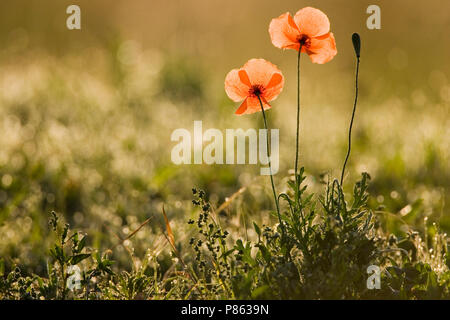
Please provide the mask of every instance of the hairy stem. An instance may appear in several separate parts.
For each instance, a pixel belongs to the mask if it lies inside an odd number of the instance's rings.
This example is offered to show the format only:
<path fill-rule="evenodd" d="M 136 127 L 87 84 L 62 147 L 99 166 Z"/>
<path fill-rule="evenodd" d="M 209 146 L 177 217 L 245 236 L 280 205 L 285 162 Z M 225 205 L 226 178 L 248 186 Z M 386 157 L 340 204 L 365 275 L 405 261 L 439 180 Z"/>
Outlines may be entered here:
<path fill-rule="evenodd" d="M 301 56 L 302 44 L 300 44 L 297 61 L 297 80 L 298 84 L 297 91 L 297 114 L 296 135 L 296 148 L 295 167 L 295 171 L 294 175 L 297 183 L 298 164 L 299 144 L 299 140 L 300 120 L 300 61 Z"/>
<path fill-rule="evenodd" d="M 349 128 L 348 139 L 348 149 L 346 157 L 343 166 L 341 175 L 340 184 L 342 187 L 346 165 L 350 155 L 351 149 L 351 136 L 353 123 L 356 110 L 357 103 L 358 97 L 358 81 L 359 69 L 360 59 L 361 58 L 357 57 L 356 69 L 355 84 L 355 97 L 352 115 L 350 124 Z"/>
<path fill-rule="evenodd" d="M 276 206 L 278 218 L 284 235 L 284 227 L 282 223 L 281 218 L 279 207 L 278 198 L 277 200 L 276 192 L 273 179 L 271 161 L 269 147 L 269 138 L 267 134 L 267 140 L 266 138 L 267 146 L 267 154 L 269 167 L 271 183 L 274 199 Z M 264 109 L 262 101 L 260 96 L 258 95 L 257 94 L 260 103 L 264 121 L 264 125 L 267 132 L 268 134 L 268 128 Z"/>
<path fill-rule="evenodd" d="M 300 125 L 300 59 L 302 51 L 302 44 L 300 44 L 300 48 L 298 49 L 297 64 L 297 130 L 295 148 L 295 165 L 294 169 L 295 185 L 295 202 L 298 206 L 299 201 L 298 196 L 299 183 L 298 174 L 298 151 L 299 147 Z"/>

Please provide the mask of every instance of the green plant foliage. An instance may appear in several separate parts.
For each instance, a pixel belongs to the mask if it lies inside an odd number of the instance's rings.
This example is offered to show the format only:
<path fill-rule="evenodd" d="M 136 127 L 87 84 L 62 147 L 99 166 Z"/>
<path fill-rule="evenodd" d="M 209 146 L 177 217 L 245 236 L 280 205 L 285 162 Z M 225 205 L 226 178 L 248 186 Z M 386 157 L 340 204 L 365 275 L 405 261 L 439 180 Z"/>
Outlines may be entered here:
<path fill-rule="evenodd" d="M 143 257 L 141 265 L 129 271 L 113 270 L 113 261 L 109 258 L 111 250 L 103 252 L 87 247 L 88 236 L 71 230 L 68 224 L 62 223 L 58 215 L 52 211 L 49 220 L 49 226 L 57 236 L 54 245 L 50 248 L 46 276 L 25 275 L 18 266 L 6 273 L 4 262 L 0 260 L 0 298 L 5 299 L 359 299 L 435 299 L 450 298 L 450 262 L 446 237 L 434 224 L 425 231 L 433 236 L 422 240 L 418 232 L 412 231 L 402 238 L 385 234 L 368 204 L 368 189 L 370 177 L 366 172 L 355 185 L 352 194 L 346 194 L 336 180 L 327 182 L 323 194 L 316 196 L 307 192 L 303 167 L 296 178 L 289 182 L 289 192 L 280 194 L 278 198 L 284 200 L 282 223 L 269 226 L 252 222 L 256 237 L 252 240 L 232 239 L 209 203 L 205 191 L 193 189 L 194 197 L 193 204 L 199 209 L 195 219 L 189 219 L 187 225 L 193 232 L 188 245 L 177 243 L 171 250 L 172 260 L 169 264 L 150 251 Z M 381 288 L 369 290 L 366 285 L 368 265 L 378 265 L 381 269 Z M 80 287 L 71 289 L 66 285 L 70 276 L 69 267 L 76 265 L 82 268 Z"/>

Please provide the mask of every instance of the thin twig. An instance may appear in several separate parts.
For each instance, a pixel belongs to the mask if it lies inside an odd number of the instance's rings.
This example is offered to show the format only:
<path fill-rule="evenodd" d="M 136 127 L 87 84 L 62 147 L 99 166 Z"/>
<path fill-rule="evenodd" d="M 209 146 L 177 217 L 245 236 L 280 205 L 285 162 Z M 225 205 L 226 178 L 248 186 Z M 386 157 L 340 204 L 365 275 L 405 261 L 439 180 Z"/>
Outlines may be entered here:
<path fill-rule="evenodd" d="M 118 246 L 119 245 L 123 244 L 125 241 L 130 239 L 131 238 L 138 232 L 154 217 L 152 216 L 147 219 L 136 229 L 125 238 L 123 240 L 122 238 L 115 234 L 114 234 L 120 241 L 120 242 L 113 246 L 110 250 L 112 250 Z"/>

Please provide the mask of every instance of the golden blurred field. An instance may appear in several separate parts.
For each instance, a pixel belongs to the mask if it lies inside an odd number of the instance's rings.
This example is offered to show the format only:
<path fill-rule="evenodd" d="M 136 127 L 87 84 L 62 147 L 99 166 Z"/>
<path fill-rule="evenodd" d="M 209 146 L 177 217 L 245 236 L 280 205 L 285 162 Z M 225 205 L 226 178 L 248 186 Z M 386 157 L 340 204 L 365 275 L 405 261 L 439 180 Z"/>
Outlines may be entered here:
<path fill-rule="evenodd" d="M 259 175 L 259 167 L 252 165 L 175 165 L 170 162 L 171 132 L 178 128 L 192 129 L 194 120 L 202 120 L 204 128 L 262 128 L 261 114 L 238 117 L 233 114 L 238 105 L 228 99 L 223 89 L 223 79 L 230 69 L 242 66 L 248 59 L 262 57 L 278 65 L 286 77 L 285 89 L 268 114 L 271 127 L 280 129 L 280 172 L 274 177 L 281 192 L 294 159 L 296 94 L 296 53 L 273 48 L 267 31 L 270 20 L 287 11 L 294 13 L 301 7 L 311 5 L 327 13 L 337 42 L 338 55 L 327 65 L 313 65 L 306 56 L 302 57 L 302 116 L 300 164 L 305 167 L 312 190 L 319 191 L 321 174 L 339 175 L 346 150 L 346 137 L 354 93 L 354 56 L 350 34 L 359 32 L 362 39 L 360 97 L 354 130 L 353 147 L 346 179 L 349 186 L 365 170 L 374 178 L 371 185 L 372 205 L 391 232 L 402 233 L 405 223 L 421 230 L 425 216 L 446 231 L 450 231 L 450 74 L 448 33 L 450 22 L 450 3 L 443 1 L 352 1 L 336 0 L 310 1 L 127 1 L 73 1 L 82 9 L 82 30 L 68 31 L 65 25 L 67 1 L 20 0 L 0 2 L 0 255 L 11 265 L 18 261 L 39 273 L 45 266 L 44 245 L 50 241 L 47 225 L 48 214 L 52 209 L 62 214 L 71 225 L 88 231 L 93 246 L 109 248 L 118 242 L 114 234 L 125 236 L 152 214 L 155 222 L 137 234 L 130 246 L 138 257 L 150 246 L 159 248 L 165 245 L 157 221 L 162 221 L 161 208 L 164 203 L 179 241 L 190 237 L 182 225 L 192 214 L 191 187 L 204 188 L 216 208 L 241 187 L 248 187 L 228 208 L 223 218 L 237 236 L 244 236 L 252 220 L 267 221 L 272 207 L 268 178 Z M 382 30 L 368 30 L 365 26 L 367 5 L 377 3 L 381 8 Z M 125 265 L 129 261 L 122 246 L 114 258 Z"/>

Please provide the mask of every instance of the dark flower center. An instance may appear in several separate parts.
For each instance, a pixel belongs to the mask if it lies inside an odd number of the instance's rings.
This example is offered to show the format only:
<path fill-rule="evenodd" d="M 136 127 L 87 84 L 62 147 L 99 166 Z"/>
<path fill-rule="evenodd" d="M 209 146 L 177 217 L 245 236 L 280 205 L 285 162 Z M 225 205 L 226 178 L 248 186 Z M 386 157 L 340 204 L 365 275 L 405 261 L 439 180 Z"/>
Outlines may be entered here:
<path fill-rule="evenodd" d="M 263 94 L 264 92 L 264 87 L 261 85 L 254 85 L 250 88 L 249 93 L 250 95 L 259 96 Z"/>
<path fill-rule="evenodd" d="M 300 35 L 297 40 L 298 40 L 298 41 L 302 47 L 306 47 L 307 48 L 309 47 L 311 43 L 311 39 L 306 35 Z"/>

